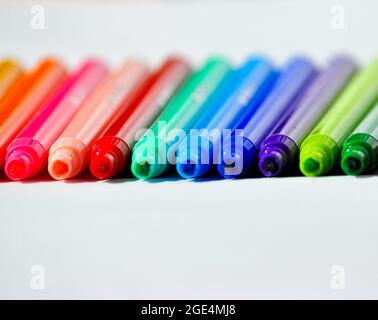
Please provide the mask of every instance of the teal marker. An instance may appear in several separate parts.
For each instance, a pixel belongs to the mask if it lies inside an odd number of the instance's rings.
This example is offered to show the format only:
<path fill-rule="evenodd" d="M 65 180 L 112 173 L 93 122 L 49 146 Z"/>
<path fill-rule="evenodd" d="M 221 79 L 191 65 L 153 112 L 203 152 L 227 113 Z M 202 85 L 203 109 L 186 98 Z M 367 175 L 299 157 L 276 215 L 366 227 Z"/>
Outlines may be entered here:
<path fill-rule="evenodd" d="M 342 170 L 349 175 L 357 175 L 372 172 L 377 168 L 378 164 L 378 103 L 376 103 L 374 107 L 370 112 L 347 139 L 344 143 L 342 152 L 341 163 Z"/>
<path fill-rule="evenodd" d="M 218 95 L 222 94 L 225 89 L 225 84 L 232 73 L 230 64 L 225 60 L 221 58 L 211 58 L 206 61 L 203 67 L 193 74 L 182 88 L 170 101 L 161 114 L 155 121 L 147 132 L 137 144 L 133 147 L 131 170 L 134 176 L 140 179 L 147 179 L 156 177 L 165 173 L 169 168 L 171 164 L 175 164 L 176 150 L 181 140 L 185 138 L 194 123 L 205 110 L 208 103 Z"/>

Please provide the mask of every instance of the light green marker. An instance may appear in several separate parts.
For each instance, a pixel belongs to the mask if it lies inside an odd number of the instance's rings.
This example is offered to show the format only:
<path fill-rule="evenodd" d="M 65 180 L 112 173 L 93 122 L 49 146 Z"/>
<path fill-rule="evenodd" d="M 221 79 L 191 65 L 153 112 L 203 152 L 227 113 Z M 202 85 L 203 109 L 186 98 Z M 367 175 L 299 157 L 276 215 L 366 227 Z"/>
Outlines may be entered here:
<path fill-rule="evenodd" d="M 378 164 L 378 103 L 376 103 L 374 107 L 354 131 L 346 140 L 343 146 L 341 162 L 341 166 L 344 172 L 349 175 L 358 175 L 374 171 Z"/>
<path fill-rule="evenodd" d="M 133 148 L 131 170 L 134 176 L 140 179 L 147 179 L 159 176 L 168 170 L 175 155 L 175 151 L 179 143 L 185 136 L 181 135 L 188 133 L 192 125 L 200 115 L 206 106 L 206 102 L 211 99 L 218 89 L 222 87 L 222 84 L 231 70 L 231 67 L 226 60 L 219 58 L 210 58 L 205 63 L 202 68 L 193 74 L 175 96 L 170 101 L 161 114 L 154 122 L 147 133 Z"/>
<path fill-rule="evenodd" d="M 352 78 L 352 79 L 314 129 L 301 145 L 300 152 L 300 169 L 305 176 L 317 176 L 326 174 L 334 167 L 338 160 L 342 145 L 345 139 L 357 126 L 373 106 L 378 96 L 378 58 Z"/>

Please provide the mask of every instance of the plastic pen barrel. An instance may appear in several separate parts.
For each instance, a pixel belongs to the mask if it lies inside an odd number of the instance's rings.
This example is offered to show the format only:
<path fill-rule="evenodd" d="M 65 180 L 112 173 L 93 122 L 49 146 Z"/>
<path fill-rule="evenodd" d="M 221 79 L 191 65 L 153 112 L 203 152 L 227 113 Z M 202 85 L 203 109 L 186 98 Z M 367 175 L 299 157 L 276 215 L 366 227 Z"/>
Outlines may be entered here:
<path fill-rule="evenodd" d="M 14 95 L 12 95 L 7 103 L 11 103 L 18 102 L 14 109 L 0 125 L 0 167 L 2 167 L 6 150 L 8 146 L 24 127 L 40 110 L 44 104 L 59 87 L 66 78 L 66 72 L 65 68 L 60 62 L 50 59 L 46 59 L 39 64 L 36 69 L 26 76 L 17 88 L 16 93 L 22 95 L 21 99 Z"/>
<path fill-rule="evenodd" d="M 8 59 L 0 61 L 0 102 L 7 94 L 21 77 L 23 74 L 23 70 L 21 66 L 16 62 L 12 60 Z M 2 120 L 0 117 L 0 121 Z"/>
<path fill-rule="evenodd" d="M 317 176 L 326 174 L 334 167 L 338 160 L 341 148 L 344 140 L 362 120 L 372 107 L 378 95 L 378 60 L 376 60 L 363 70 L 356 74 L 332 105 L 328 111 L 301 145 L 300 150 L 300 168 L 303 174 L 307 176 Z"/>
<path fill-rule="evenodd" d="M 353 75 L 356 69 L 354 61 L 350 58 L 345 56 L 338 56 L 331 60 L 327 67 L 315 78 L 291 115 L 283 119 L 274 131 L 263 143 L 260 151 L 259 160 L 259 168 L 263 175 L 270 177 L 280 175 L 297 164 L 300 145 L 305 138 L 324 114 Z"/>
<path fill-rule="evenodd" d="M 378 167 L 378 104 L 375 104 L 375 106 L 353 132 L 345 141 L 342 149 L 341 164 L 342 170 L 349 175 L 358 175 L 372 172 Z"/>
<path fill-rule="evenodd" d="M 131 151 L 135 143 L 138 133 L 142 130 L 149 127 L 151 124 L 161 112 L 172 96 L 179 88 L 190 74 L 190 67 L 186 61 L 177 57 L 171 57 L 166 60 L 149 78 L 139 99 L 134 102 L 135 108 L 131 107 L 117 122 L 112 125 L 104 135 L 96 143 L 92 150 L 90 168 L 92 175 L 99 179 L 106 179 L 115 176 L 121 172 L 130 160 L 131 156 Z"/>
<path fill-rule="evenodd" d="M 280 120 L 287 114 L 291 113 L 297 102 L 304 93 L 306 89 L 313 79 L 316 73 L 312 63 L 306 59 L 302 58 L 293 58 L 287 65 L 281 74 L 272 90 L 252 117 L 237 125 L 237 129 L 227 137 L 223 141 L 220 159 L 220 163 L 217 167 L 219 174 L 225 178 L 235 178 L 244 175 L 250 171 L 256 159 L 258 149 L 263 141 L 272 131 Z"/>
<path fill-rule="evenodd" d="M 178 173 L 186 179 L 199 177 L 206 174 L 217 160 L 217 154 L 219 151 L 219 145 L 224 131 L 234 128 L 235 124 L 246 117 L 250 117 L 256 110 L 270 90 L 276 78 L 276 74 L 271 63 L 266 59 L 254 57 L 250 59 L 240 68 L 235 71 L 225 85 L 229 90 L 225 89 L 223 95 L 218 95 L 218 99 L 214 102 L 198 120 L 194 126 L 195 131 L 191 130 L 190 135 L 181 142 L 178 151 L 178 157 L 176 167 Z"/>
<path fill-rule="evenodd" d="M 115 72 L 104 78 L 96 89 L 85 101 L 83 105 L 63 132 L 50 148 L 48 163 L 48 170 L 50 174 L 54 179 L 61 180 L 73 178 L 79 175 L 87 168 L 89 163 L 91 150 L 96 140 L 120 117 L 128 110 L 137 96 L 142 84 L 145 82 L 149 74 L 147 66 L 142 62 L 138 60 L 129 60 Z"/>
<path fill-rule="evenodd" d="M 140 179 L 147 179 L 159 176 L 166 172 L 169 168 L 171 164 L 175 164 L 175 155 L 178 144 L 185 136 L 189 130 L 205 109 L 207 100 L 212 98 L 212 96 L 219 93 L 218 91 L 231 69 L 229 64 L 225 60 L 216 58 L 210 58 L 202 68 L 191 76 L 187 82 L 170 101 L 162 113 L 155 121 L 145 135 L 133 148 L 131 169 L 134 176 Z"/>
<path fill-rule="evenodd" d="M 106 75 L 107 71 L 106 66 L 99 61 L 91 60 L 86 62 L 72 75 L 64 82 L 56 93 L 44 106 L 39 114 L 8 147 L 6 158 L 5 171 L 8 177 L 13 180 L 21 180 L 30 178 L 40 173 L 46 167 L 48 151 L 53 143 L 59 136 L 83 104 L 85 100 L 96 87 L 102 78 Z"/>

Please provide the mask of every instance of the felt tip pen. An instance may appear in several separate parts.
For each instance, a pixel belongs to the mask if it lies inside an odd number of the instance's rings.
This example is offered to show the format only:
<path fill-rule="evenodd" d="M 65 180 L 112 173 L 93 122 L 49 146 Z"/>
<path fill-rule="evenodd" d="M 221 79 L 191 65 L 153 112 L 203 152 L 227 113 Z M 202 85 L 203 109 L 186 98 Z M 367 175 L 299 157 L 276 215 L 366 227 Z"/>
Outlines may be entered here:
<path fill-rule="evenodd" d="M 219 174 L 225 178 L 235 178 L 243 175 L 249 172 L 255 162 L 258 150 L 262 142 L 274 128 L 283 116 L 291 112 L 299 99 L 313 79 L 316 73 L 314 67 L 310 61 L 304 58 L 297 57 L 289 61 L 280 75 L 272 90 L 252 117 L 237 125 L 237 129 L 225 138 L 222 144 L 220 162 L 217 166 Z"/>
<path fill-rule="evenodd" d="M 31 87 L 33 82 L 33 78 L 31 73 L 23 73 L 19 78 L 12 86 L 4 95 L 0 101 L 0 127 L 3 122 L 9 117 L 19 104 L 20 102 Z"/>
<path fill-rule="evenodd" d="M 5 103 L 10 107 L 10 105 L 17 102 L 13 110 L 9 113 L 9 109 L 5 108 L 4 112 L 8 115 L 0 125 L 0 168 L 3 167 L 4 158 L 7 147 L 31 119 L 36 115 L 47 100 L 55 93 L 66 78 L 67 75 L 65 67 L 58 61 L 51 59 L 45 59 L 32 71 L 25 77 L 17 87 L 17 89 Z M 21 97 L 17 97 L 16 94 L 21 94 Z"/>
<path fill-rule="evenodd" d="M 308 89 L 292 114 L 282 120 L 271 135 L 263 142 L 260 152 L 259 159 L 259 168 L 263 175 L 270 177 L 280 175 L 295 164 L 297 164 L 299 151 L 299 146 L 323 115 L 353 75 L 357 67 L 351 58 L 344 56 L 338 56 L 331 60 L 327 67 L 320 73 L 310 85 Z"/>
<path fill-rule="evenodd" d="M 175 155 L 178 145 L 198 118 L 201 113 L 205 111 L 206 103 L 213 95 L 218 94 L 217 90 L 222 84 L 231 70 L 230 64 L 221 58 L 210 58 L 205 63 L 202 68 L 193 74 L 182 88 L 170 101 L 161 114 L 154 122 L 146 134 L 136 144 L 133 148 L 131 170 L 134 176 L 140 179 L 147 179 L 156 177 L 165 173 L 169 168 L 171 164 L 175 164 Z"/>
<path fill-rule="evenodd" d="M 345 174 L 352 175 L 358 175 L 372 172 L 378 167 L 378 103 L 376 103 L 374 107 L 353 132 L 344 142 L 341 157 L 341 167 Z"/>
<path fill-rule="evenodd" d="M 191 130 L 189 136 L 182 141 L 178 149 L 178 157 L 176 167 L 177 171 L 182 177 L 187 179 L 199 177 L 205 175 L 216 161 L 220 141 L 225 130 L 233 129 L 235 124 L 246 117 L 250 117 L 256 110 L 268 93 L 272 87 L 277 74 L 269 61 L 263 58 L 255 57 L 250 59 L 241 67 L 234 72 L 234 76 L 230 79 L 229 90 L 225 90 L 226 97 L 219 95 L 220 99 L 207 109 L 194 125 L 195 131 Z"/>
<path fill-rule="evenodd" d="M 123 65 L 115 72 L 104 78 L 96 89 L 88 98 L 61 135 L 50 148 L 48 163 L 48 172 L 55 180 L 61 180 L 73 178 L 79 175 L 88 167 L 91 149 L 96 140 L 127 110 L 140 89 L 141 84 L 147 79 L 149 73 L 148 68 L 143 62 L 132 58 Z"/>
<path fill-rule="evenodd" d="M 90 170 L 93 176 L 99 179 L 106 179 L 117 175 L 122 171 L 131 158 L 131 151 L 136 141 L 136 138 L 139 131 L 149 127 L 151 124 L 161 112 L 172 96 L 178 90 L 190 73 L 190 67 L 186 61 L 178 57 L 170 57 L 151 75 L 146 83 L 145 89 L 141 94 L 140 99 L 136 99 L 133 106 L 109 128 L 107 132 L 96 143 L 92 150 L 90 166 Z"/>
<path fill-rule="evenodd" d="M 301 145 L 300 150 L 300 169 L 305 176 L 317 176 L 326 174 L 334 167 L 338 160 L 342 145 L 345 139 L 361 121 L 373 106 L 378 96 L 378 59 L 375 60 L 363 70 L 358 72 L 347 85 L 317 125 Z"/>
<path fill-rule="evenodd" d="M 20 79 L 24 72 L 23 73 L 23 68 L 17 62 L 10 59 L 7 59 L 0 61 L 0 102 L 12 88 L 19 79 Z"/>
<path fill-rule="evenodd" d="M 96 87 L 100 81 L 107 73 L 107 69 L 105 65 L 99 61 L 93 60 L 88 60 L 72 75 L 67 78 L 53 97 L 47 102 L 38 115 L 19 135 L 9 146 L 6 155 L 5 172 L 10 179 L 15 180 L 24 180 L 36 176 L 46 167 L 48 151 L 53 143 L 59 136 L 83 104 L 85 100 Z"/>

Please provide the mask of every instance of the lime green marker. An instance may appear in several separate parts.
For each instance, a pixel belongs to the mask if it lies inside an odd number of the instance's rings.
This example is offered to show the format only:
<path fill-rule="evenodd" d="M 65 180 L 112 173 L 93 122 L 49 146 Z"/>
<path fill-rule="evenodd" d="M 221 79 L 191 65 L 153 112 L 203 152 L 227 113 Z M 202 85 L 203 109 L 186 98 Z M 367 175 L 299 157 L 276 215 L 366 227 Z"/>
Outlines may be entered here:
<path fill-rule="evenodd" d="M 333 104 L 328 111 L 301 145 L 300 152 L 300 169 L 305 176 L 317 176 L 326 174 L 334 167 L 338 160 L 342 145 L 345 139 L 356 127 L 366 115 L 373 106 L 375 101 L 378 96 L 378 58 L 356 75 L 351 80 Z"/>
<path fill-rule="evenodd" d="M 136 144 L 133 149 L 132 158 L 131 170 L 134 176 L 140 179 L 147 179 L 159 176 L 167 171 L 171 164 L 174 164 L 175 152 L 179 143 L 185 136 L 193 124 L 206 107 L 207 103 L 221 86 L 231 71 L 231 67 L 226 60 L 219 58 L 209 58 L 199 70 L 192 75 L 177 94 L 173 97 L 160 115 L 151 126 L 146 134 Z"/>
<path fill-rule="evenodd" d="M 343 147 L 341 159 L 341 167 L 345 174 L 352 175 L 358 175 L 374 171 L 378 164 L 378 103 L 376 103 L 374 107 L 349 137 L 345 140 Z"/>

